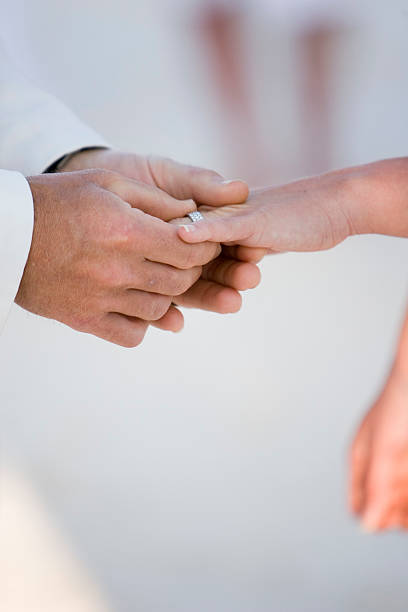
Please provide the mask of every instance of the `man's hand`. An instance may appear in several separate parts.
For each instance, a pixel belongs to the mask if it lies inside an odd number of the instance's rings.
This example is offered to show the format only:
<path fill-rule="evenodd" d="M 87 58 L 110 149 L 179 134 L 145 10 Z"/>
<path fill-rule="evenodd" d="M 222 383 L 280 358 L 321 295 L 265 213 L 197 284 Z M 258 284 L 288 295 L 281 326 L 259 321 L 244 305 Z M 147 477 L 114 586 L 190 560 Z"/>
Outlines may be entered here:
<path fill-rule="evenodd" d="M 408 377 L 397 372 L 393 372 L 377 402 L 367 413 L 358 431 L 352 447 L 350 461 L 350 485 L 349 497 L 352 511 L 360 517 L 365 528 L 369 531 L 378 531 L 395 528 L 408 529 Z"/>
<path fill-rule="evenodd" d="M 103 168 L 115 171 L 149 185 L 158 187 L 173 197 L 184 200 L 189 199 L 214 206 L 222 206 L 227 204 L 244 202 L 249 194 L 247 184 L 241 181 L 226 181 L 214 171 L 182 164 L 169 159 L 154 157 L 144 157 L 131 153 L 124 153 L 116 151 L 95 149 L 80 152 L 70 158 L 69 162 L 63 167 L 63 171 L 81 170 L 88 168 Z M 265 253 L 262 249 L 253 250 L 238 247 L 234 249 L 223 249 L 222 255 L 204 269 L 202 276 L 192 288 L 176 298 L 174 302 L 184 307 L 198 308 L 221 313 L 231 313 L 240 309 L 242 300 L 238 292 L 255 287 L 260 282 L 260 273 L 255 263 L 261 260 Z M 180 222 L 189 223 L 185 219 Z"/>
<path fill-rule="evenodd" d="M 155 321 L 160 328 L 178 330 L 182 325 L 182 314 L 170 306 L 175 296 L 185 293 L 201 276 L 202 266 L 217 257 L 221 247 L 209 243 L 192 247 L 179 239 L 176 228 L 165 221 L 195 209 L 193 202 L 176 200 L 160 189 L 104 170 L 94 170 L 67 174 L 42 175 L 28 178 L 34 201 L 34 230 L 31 248 L 16 300 L 19 305 L 34 313 L 58 320 L 80 331 L 88 332 L 123 346 L 136 346 L 142 341 L 149 321 Z"/>
<path fill-rule="evenodd" d="M 146 157 L 135 154 L 116 151 L 109 149 L 91 149 L 82 151 L 71 157 L 68 163 L 61 168 L 65 172 L 96 168 L 106 169 L 120 173 L 125 176 L 159 188 L 166 192 L 174 198 L 182 200 L 191 199 L 214 206 L 221 206 L 227 204 L 244 202 L 248 196 L 248 187 L 245 182 L 238 180 L 226 180 L 215 171 L 183 164 L 170 159 L 151 156 Z"/>

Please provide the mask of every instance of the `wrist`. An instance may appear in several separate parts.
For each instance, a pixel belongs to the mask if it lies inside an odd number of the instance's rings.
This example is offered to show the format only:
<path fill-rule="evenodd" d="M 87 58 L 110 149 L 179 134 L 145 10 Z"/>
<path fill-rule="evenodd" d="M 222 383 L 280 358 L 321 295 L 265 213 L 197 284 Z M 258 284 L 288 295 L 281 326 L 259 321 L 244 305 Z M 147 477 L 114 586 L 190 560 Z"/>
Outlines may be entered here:
<path fill-rule="evenodd" d="M 81 170 L 85 167 L 89 167 L 90 163 L 92 167 L 92 160 L 95 160 L 95 166 L 101 152 L 108 150 L 107 147 L 97 146 L 99 147 L 88 147 L 77 150 L 64 156 L 55 162 L 45 171 L 46 173 L 65 172 Z"/>
<path fill-rule="evenodd" d="M 342 200 L 345 214 L 350 221 L 350 225 L 356 234 L 382 234 L 396 236 L 408 236 L 408 158 L 397 158 L 372 163 L 343 170 L 343 183 Z"/>

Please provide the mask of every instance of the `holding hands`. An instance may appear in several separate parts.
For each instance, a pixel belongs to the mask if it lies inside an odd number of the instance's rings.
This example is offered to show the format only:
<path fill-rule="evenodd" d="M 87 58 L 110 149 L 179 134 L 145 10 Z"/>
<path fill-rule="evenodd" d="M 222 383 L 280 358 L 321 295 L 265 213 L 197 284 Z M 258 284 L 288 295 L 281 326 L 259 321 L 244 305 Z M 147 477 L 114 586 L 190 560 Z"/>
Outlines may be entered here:
<path fill-rule="evenodd" d="M 238 311 L 241 305 L 240 291 L 255 287 L 261 278 L 256 264 L 267 252 L 314 251 L 331 248 L 353 234 L 373 232 L 408 237 L 408 163 L 405 159 L 387 161 L 338 171 L 273 188 L 254 190 L 248 195 L 247 185 L 241 181 L 225 181 L 215 172 L 183 165 L 168 159 L 150 158 L 107 150 L 89 150 L 71 156 L 62 173 L 28 177 L 34 200 L 35 223 L 31 249 L 16 300 L 24 308 L 40 315 L 58 320 L 74 328 L 127 347 L 139 345 L 150 324 L 165 330 L 178 331 L 183 327 L 183 317 L 177 305 L 224 313 Z M 408 528 L 408 325 L 407 321 L 395 366 L 382 394 L 363 420 L 354 442 L 351 457 L 350 505 L 369 531 L 395 527 Z M 204 218 L 194 224 L 185 216 L 198 208 Z"/>
<path fill-rule="evenodd" d="M 216 173 L 183 165 L 167 160 L 150 160 L 133 155 L 96 150 L 76 154 L 65 168 L 71 172 L 32 177 L 28 179 L 34 199 L 35 221 L 32 245 L 16 300 L 18 304 L 34 313 L 61 321 L 77 330 L 87 332 L 123 346 L 136 346 L 142 341 L 149 323 L 162 329 L 177 331 L 183 327 L 183 316 L 173 303 L 220 312 L 234 312 L 240 308 L 241 298 L 238 291 L 254 286 L 259 282 L 259 271 L 254 264 L 231 261 L 224 255 L 218 258 L 222 248 L 217 244 L 188 245 L 177 236 L 177 228 L 166 222 L 196 209 L 194 200 L 203 198 L 215 205 L 231 201 L 246 200 L 247 185 L 239 181 L 226 182 Z M 79 165 L 92 167 L 105 165 L 105 169 L 74 171 Z"/>

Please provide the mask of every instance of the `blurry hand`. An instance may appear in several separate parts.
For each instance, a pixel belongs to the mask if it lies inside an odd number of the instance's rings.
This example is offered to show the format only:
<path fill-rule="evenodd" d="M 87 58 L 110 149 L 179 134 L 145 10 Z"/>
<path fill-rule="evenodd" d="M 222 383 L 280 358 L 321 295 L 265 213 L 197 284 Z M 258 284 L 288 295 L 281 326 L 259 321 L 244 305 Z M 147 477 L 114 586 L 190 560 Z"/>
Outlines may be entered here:
<path fill-rule="evenodd" d="M 174 198 L 182 200 L 192 199 L 197 202 L 218 206 L 244 202 L 249 194 L 247 184 L 241 181 L 225 181 L 220 175 L 213 171 L 182 164 L 169 159 L 154 157 L 144 157 L 131 153 L 95 149 L 76 153 L 63 168 L 63 172 L 91 168 L 103 168 L 115 171 L 149 185 L 155 186 L 166 192 Z M 240 247 L 233 249 L 223 249 L 222 255 L 204 269 L 202 276 L 190 289 L 172 301 L 184 307 L 198 308 L 221 313 L 235 312 L 241 308 L 242 299 L 238 292 L 255 287 L 260 282 L 260 273 L 255 263 L 264 257 L 265 251 L 261 249 L 245 249 Z M 179 223 L 189 223 L 189 219 L 182 219 Z"/>
<path fill-rule="evenodd" d="M 408 529 L 408 375 L 395 371 L 391 375 L 380 397 L 364 418 L 352 446 L 350 461 L 350 477 L 349 494 L 351 510 L 361 518 L 364 527 L 371 532 L 394 528 Z"/>
<path fill-rule="evenodd" d="M 87 332 L 123 346 L 136 346 L 142 341 L 149 321 L 156 321 L 158 327 L 177 331 L 182 325 L 182 315 L 170 305 L 174 297 L 186 292 L 201 276 L 202 266 L 217 257 L 221 247 L 209 243 L 192 247 L 179 240 L 176 227 L 164 222 L 195 209 L 193 202 L 176 200 L 158 188 L 103 170 L 28 177 L 34 200 L 34 230 L 31 248 L 16 300 L 19 305 L 36 314 L 58 320 L 80 331 Z"/>

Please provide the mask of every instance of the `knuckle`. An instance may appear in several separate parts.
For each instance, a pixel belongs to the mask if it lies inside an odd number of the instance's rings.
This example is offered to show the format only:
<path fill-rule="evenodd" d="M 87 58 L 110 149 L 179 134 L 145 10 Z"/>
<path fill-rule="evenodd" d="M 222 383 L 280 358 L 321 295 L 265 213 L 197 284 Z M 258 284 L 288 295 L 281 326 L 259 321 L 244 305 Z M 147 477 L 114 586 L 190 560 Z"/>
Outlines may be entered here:
<path fill-rule="evenodd" d="M 102 248 L 112 249 L 119 257 L 124 254 L 128 255 L 129 251 L 132 250 L 133 255 L 138 252 L 136 241 L 136 238 L 138 230 L 137 223 L 132 215 L 122 214 L 111 215 L 109 222 L 109 227 L 107 227 L 102 237 L 101 244 Z"/>
<path fill-rule="evenodd" d="M 172 294 L 174 296 L 179 296 L 183 294 L 189 290 L 195 283 L 200 277 L 202 273 L 202 269 L 200 265 L 199 267 L 195 267 L 190 270 L 184 271 L 181 275 L 180 273 Z"/>
<path fill-rule="evenodd" d="M 208 243 L 204 244 L 194 245 L 195 247 L 191 254 L 191 258 L 195 261 L 195 265 L 204 265 L 208 263 L 214 259 L 220 252 L 220 246 L 217 244 Z"/>
<path fill-rule="evenodd" d="M 220 175 L 216 172 L 212 170 L 200 167 L 196 167 L 192 166 L 190 170 L 193 178 L 198 179 L 205 181 L 212 181 L 220 177 Z"/>
<path fill-rule="evenodd" d="M 183 294 L 189 288 L 191 284 L 190 279 L 190 275 L 185 273 L 175 272 L 172 279 L 171 284 L 171 295 L 176 296 Z"/>
<path fill-rule="evenodd" d="M 199 263 L 198 250 L 194 246 L 190 247 L 184 248 L 182 254 L 180 254 L 180 263 L 179 268 L 186 270 L 200 264 Z"/>
<path fill-rule="evenodd" d="M 115 227 L 116 232 L 112 235 L 112 239 L 117 247 L 126 249 L 132 247 L 133 253 L 135 250 L 135 237 L 137 233 L 138 229 L 136 221 L 131 215 L 121 215 L 120 219 Z"/>
<path fill-rule="evenodd" d="M 161 296 L 153 298 L 149 305 L 148 312 L 148 319 L 152 321 L 158 320 L 164 316 L 170 307 L 171 301 L 172 300 L 168 297 Z"/>
<path fill-rule="evenodd" d="M 104 288 L 109 289 L 117 288 L 122 286 L 124 281 L 123 272 L 120 267 L 113 264 L 98 267 L 94 274 L 95 279 L 100 287 Z"/>

